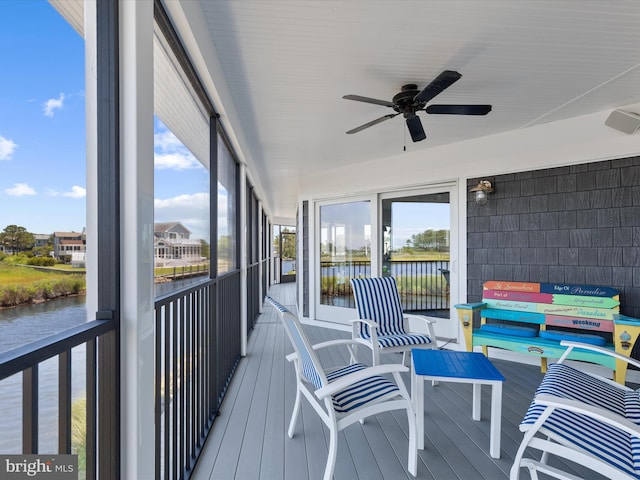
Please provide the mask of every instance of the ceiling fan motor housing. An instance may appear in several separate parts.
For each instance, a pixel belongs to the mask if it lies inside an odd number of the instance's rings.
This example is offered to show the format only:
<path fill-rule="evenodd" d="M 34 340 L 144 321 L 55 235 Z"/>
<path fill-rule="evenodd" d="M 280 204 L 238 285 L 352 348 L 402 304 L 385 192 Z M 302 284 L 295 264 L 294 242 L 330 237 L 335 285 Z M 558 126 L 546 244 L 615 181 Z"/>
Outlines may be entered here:
<path fill-rule="evenodd" d="M 406 84 L 401 89 L 401 91 L 392 98 L 393 106 L 392 108 L 399 113 L 403 113 L 405 117 L 415 114 L 416 111 L 425 108 L 426 102 L 414 102 L 414 99 L 419 92 L 418 88 L 416 84 Z"/>

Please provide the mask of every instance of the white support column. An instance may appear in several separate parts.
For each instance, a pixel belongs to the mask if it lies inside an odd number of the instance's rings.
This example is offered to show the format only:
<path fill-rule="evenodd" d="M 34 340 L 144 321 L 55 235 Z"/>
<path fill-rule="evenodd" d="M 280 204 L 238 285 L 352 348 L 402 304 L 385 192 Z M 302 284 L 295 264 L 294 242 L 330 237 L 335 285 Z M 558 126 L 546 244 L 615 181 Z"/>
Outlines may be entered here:
<path fill-rule="evenodd" d="M 247 243 L 246 238 L 247 234 L 246 197 L 247 192 L 246 185 L 247 180 L 246 171 L 246 165 L 240 164 L 239 174 L 240 192 L 239 212 L 240 224 L 238 227 L 238 232 L 240 236 L 240 290 L 241 336 L 241 356 L 246 356 L 247 350 L 247 336 L 248 330 L 247 307 Z"/>
<path fill-rule="evenodd" d="M 259 312 L 262 313 L 263 309 L 262 307 L 263 301 L 262 301 L 267 293 L 263 291 L 263 281 L 262 283 L 264 265 L 263 250 L 264 252 L 263 241 L 264 232 L 263 217 L 264 217 L 263 212 L 262 202 L 258 200 L 258 241 L 259 275 L 259 297 L 260 301 L 259 308 Z"/>
<path fill-rule="evenodd" d="M 141 479 L 154 478 L 156 463 L 153 438 L 154 425 L 154 323 L 153 245 L 154 196 L 153 145 L 154 141 L 153 94 L 153 2 L 120 0 L 120 27 L 121 103 L 120 107 L 121 137 L 121 285 L 121 402 L 122 407 L 121 428 L 121 478 Z"/>
<path fill-rule="evenodd" d="M 97 81 L 95 73 L 97 68 L 97 58 L 96 5 L 94 1 L 85 1 L 84 6 L 85 72 L 86 146 L 86 232 L 87 236 L 86 277 L 86 304 L 87 320 L 94 320 L 98 305 L 97 293 L 98 287 L 97 246 L 98 217 L 97 142 Z M 59 256 L 59 245 L 56 237 L 54 241 L 54 253 Z"/>

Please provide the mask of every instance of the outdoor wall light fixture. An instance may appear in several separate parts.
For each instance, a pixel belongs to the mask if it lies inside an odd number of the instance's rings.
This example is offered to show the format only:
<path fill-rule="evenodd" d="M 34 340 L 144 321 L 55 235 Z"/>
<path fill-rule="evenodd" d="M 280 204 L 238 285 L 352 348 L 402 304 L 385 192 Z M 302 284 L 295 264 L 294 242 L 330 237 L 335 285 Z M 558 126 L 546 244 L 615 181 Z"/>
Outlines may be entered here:
<path fill-rule="evenodd" d="M 469 191 L 474 193 L 474 198 L 476 203 L 481 206 L 486 204 L 488 200 L 488 194 L 493 192 L 494 190 L 490 181 L 486 180 L 481 180 L 476 187 L 474 187 Z"/>

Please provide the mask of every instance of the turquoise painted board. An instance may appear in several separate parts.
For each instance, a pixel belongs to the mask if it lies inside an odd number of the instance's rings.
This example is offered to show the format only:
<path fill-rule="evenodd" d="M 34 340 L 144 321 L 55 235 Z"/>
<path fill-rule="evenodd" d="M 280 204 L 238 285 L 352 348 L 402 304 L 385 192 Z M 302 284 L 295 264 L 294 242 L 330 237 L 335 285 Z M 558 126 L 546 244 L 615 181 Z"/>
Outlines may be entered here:
<path fill-rule="evenodd" d="M 531 312 L 524 312 L 496 309 L 486 309 L 481 311 L 481 317 L 500 320 L 516 321 L 537 324 L 545 324 L 545 315 L 543 314 Z"/>
<path fill-rule="evenodd" d="M 538 304 L 531 302 L 523 302 L 504 300 L 491 299 L 487 298 L 483 298 L 483 301 L 487 304 L 488 308 L 509 310 L 523 312 L 538 312 Z"/>
<path fill-rule="evenodd" d="M 538 338 L 527 342 L 521 340 L 510 338 L 505 335 L 495 335 L 483 333 L 477 330 L 473 333 L 473 346 L 485 346 L 501 348 L 538 357 L 552 358 L 559 358 L 566 349 L 558 344 L 560 343 Z M 586 361 L 602 365 L 615 371 L 615 357 L 608 356 L 592 352 L 577 350 L 573 350 L 569 357 L 570 359 Z M 613 349 L 613 345 L 607 345 L 607 349 Z"/>

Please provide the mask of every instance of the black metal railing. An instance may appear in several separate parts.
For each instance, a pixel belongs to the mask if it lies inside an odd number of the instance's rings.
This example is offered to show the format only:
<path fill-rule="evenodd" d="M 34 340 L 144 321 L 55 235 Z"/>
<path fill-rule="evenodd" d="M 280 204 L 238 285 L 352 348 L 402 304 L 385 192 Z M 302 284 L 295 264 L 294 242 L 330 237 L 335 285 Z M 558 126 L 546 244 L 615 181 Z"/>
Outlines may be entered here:
<path fill-rule="evenodd" d="M 259 269 L 260 263 L 258 262 L 251 265 L 247 268 L 247 334 L 253 329 L 260 313 L 260 307 L 261 303 L 260 296 L 260 280 Z"/>
<path fill-rule="evenodd" d="M 212 425 L 240 356 L 240 273 L 234 272 L 218 279 L 213 279 L 157 299 L 155 306 L 156 351 L 155 368 L 155 419 L 156 479 L 189 478 Z"/>
<path fill-rule="evenodd" d="M 397 282 L 402 304 L 404 310 L 425 312 L 449 309 L 449 260 L 427 261 L 387 261 L 384 266 L 385 274 L 395 277 Z M 354 261 L 352 262 L 321 262 L 321 303 L 328 305 L 356 308 L 350 284 L 350 278 L 371 277 L 371 264 L 367 261 Z"/>
<path fill-rule="evenodd" d="M 86 364 L 85 376 L 86 396 L 85 410 L 80 416 L 86 416 L 84 428 L 84 446 L 86 453 L 84 472 L 86 479 L 109 478 L 113 472 L 108 463 L 100 460 L 100 446 L 114 445 L 114 441 L 111 437 L 117 429 L 99 425 L 98 412 L 107 405 L 118 401 L 115 390 L 98 381 L 99 373 L 105 369 L 113 369 L 112 365 L 100 365 L 102 358 L 114 358 L 113 352 L 105 352 L 115 344 L 116 329 L 114 320 L 96 320 L 73 327 L 62 332 L 0 354 L 0 381 L 22 373 L 22 454 L 37 454 L 40 438 L 40 422 L 39 367 L 45 360 L 58 357 L 58 403 L 57 454 L 72 454 L 72 397 L 71 380 L 74 375 L 72 368 L 72 349 L 83 346 Z"/>

